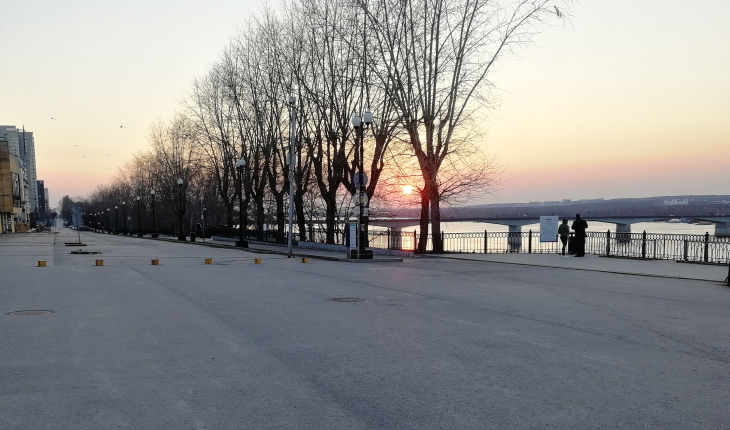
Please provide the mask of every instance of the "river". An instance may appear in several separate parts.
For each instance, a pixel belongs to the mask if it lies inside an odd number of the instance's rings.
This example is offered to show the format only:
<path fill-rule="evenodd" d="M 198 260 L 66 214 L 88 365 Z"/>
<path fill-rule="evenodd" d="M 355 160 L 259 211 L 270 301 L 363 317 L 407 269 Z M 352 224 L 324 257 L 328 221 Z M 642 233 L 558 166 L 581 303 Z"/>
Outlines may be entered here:
<path fill-rule="evenodd" d="M 696 235 L 708 233 L 714 236 L 714 225 L 702 225 L 686 223 L 652 222 L 642 222 L 631 225 L 631 233 L 640 233 L 644 231 L 648 233 L 669 234 L 689 234 Z M 485 230 L 489 232 L 508 232 L 508 226 L 483 222 L 442 222 L 442 231 L 449 233 L 483 233 Z M 605 232 L 609 230 L 614 233 L 616 228 L 616 224 L 593 221 L 588 221 L 589 226 L 588 231 L 593 232 Z M 540 230 L 539 222 L 521 227 L 523 232 Z M 404 233 L 420 228 L 416 225 L 403 228 Z M 573 219 L 569 219 L 569 225 L 572 224 Z"/>

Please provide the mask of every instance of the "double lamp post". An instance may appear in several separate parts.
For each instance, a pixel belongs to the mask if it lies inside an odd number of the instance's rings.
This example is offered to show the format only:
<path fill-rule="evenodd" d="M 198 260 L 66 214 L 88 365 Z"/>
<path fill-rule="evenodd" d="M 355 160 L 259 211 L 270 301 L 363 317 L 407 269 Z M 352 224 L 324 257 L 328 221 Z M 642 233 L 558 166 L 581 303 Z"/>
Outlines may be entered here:
<path fill-rule="evenodd" d="M 350 246 L 348 253 L 348 258 L 353 259 L 373 259 L 373 252 L 367 246 L 368 231 L 367 226 L 369 220 L 367 191 L 366 187 L 368 179 L 364 171 L 364 130 L 372 124 L 373 118 L 372 112 L 367 107 L 361 114 L 355 113 L 352 118 L 352 124 L 356 131 L 359 142 L 359 157 L 358 170 L 353 177 L 353 184 L 356 188 L 355 198 L 357 203 L 358 213 L 357 229 L 355 233 L 350 230 L 350 243 L 355 240 L 355 247 Z"/>

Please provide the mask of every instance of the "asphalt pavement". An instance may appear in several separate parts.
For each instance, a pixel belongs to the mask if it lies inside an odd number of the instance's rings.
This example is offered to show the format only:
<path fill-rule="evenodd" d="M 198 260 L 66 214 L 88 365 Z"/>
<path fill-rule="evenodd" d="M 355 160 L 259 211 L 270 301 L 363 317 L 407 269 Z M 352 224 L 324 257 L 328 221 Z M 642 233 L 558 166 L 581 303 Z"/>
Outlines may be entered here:
<path fill-rule="evenodd" d="M 730 289 L 713 275 L 701 280 L 645 273 L 641 276 L 589 269 L 592 258 L 568 260 L 556 257 L 547 263 L 432 258 L 362 264 L 311 258 L 308 263 L 281 255 L 276 248 L 245 249 L 81 232 L 84 248 L 64 245 L 77 240 L 77 233 L 65 228 L 57 234 L 39 233 L 0 235 L 0 429 L 321 429 L 730 429 Z M 74 254 L 70 251 L 100 252 L 96 254 Z"/>

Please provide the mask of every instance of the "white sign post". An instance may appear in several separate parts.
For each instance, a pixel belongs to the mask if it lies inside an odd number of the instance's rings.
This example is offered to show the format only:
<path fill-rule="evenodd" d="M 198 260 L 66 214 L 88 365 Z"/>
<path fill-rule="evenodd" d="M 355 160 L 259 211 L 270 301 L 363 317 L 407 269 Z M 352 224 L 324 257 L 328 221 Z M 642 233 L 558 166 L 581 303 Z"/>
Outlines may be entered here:
<path fill-rule="evenodd" d="M 352 222 L 348 224 L 349 231 L 349 235 L 348 233 L 349 240 L 349 244 L 348 244 L 350 249 L 356 249 L 357 247 L 357 243 L 356 239 L 357 235 L 357 223 Z"/>
<path fill-rule="evenodd" d="M 540 242 L 557 242 L 559 220 L 559 216 L 540 216 Z"/>

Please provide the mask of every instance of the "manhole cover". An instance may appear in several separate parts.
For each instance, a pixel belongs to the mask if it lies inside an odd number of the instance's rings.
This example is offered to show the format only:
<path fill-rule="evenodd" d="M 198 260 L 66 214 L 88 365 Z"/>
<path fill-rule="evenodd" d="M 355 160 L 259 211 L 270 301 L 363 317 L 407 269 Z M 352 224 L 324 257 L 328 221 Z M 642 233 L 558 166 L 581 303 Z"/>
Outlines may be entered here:
<path fill-rule="evenodd" d="M 362 302 L 365 300 L 362 298 L 342 297 L 339 297 L 337 298 L 333 298 L 330 300 L 337 302 L 351 302 L 349 303 L 356 302 Z"/>
<path fill-rule="evenodd" d="M 8 313 L 8 315 L 15 316 L 35 316 L 52 314 L 53 312 L 52 311 L 44 310 L 23 310 L 21 311 L 17 311 Z"/>

